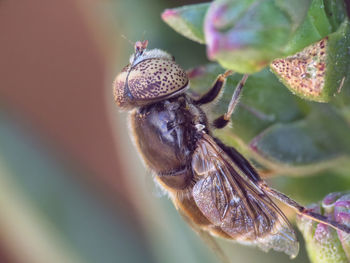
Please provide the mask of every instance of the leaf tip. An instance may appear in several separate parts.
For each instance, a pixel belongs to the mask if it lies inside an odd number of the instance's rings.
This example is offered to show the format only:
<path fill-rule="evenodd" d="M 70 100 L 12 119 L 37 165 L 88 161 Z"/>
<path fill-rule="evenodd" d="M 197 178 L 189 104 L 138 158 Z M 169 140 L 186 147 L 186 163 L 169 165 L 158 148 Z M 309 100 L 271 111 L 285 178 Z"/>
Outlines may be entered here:
<path fill-rule="evenodd" d="M 203 67 L 197 67 L 192 69 L 191 69 L 187 71 L 187 74 L 190 79 L 203 76 L 205 73 L 205 68 Z"/>
<path fill-rule="evenodd" d="M 177 16 L 178 16 L 178 12 L 176 10 L 172 9 L 166 9 L 166 11 L 165 9 L 161 15 L 161 17 L 165 22 L 172 18 L 173 18 Z"/>

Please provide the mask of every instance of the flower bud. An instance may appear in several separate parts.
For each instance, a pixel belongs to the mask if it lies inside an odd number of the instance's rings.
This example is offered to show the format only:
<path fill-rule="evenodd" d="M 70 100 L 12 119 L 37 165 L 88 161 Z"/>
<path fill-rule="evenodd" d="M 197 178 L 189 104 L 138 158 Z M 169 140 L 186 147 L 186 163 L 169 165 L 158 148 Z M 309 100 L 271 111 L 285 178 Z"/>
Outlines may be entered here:
<path fill-rule="evenodd" d="M 298 216 L 297 220 L 297 224 L 305 239 L 307 251 L 312 262 L 317 263 L 345 263 L 350 261 L 350 234 L 346 234 L 346 233 L 321 223 L 316 222 L 304 216 Z M 309 210 L 313 212 L 322 214 L 328 218 L 344 225 L 350 226 L 350 192 L 345 193 L 332 193 L 327 195 L 323 200 L 321 204 L 314 204 L 308 207 Z"/>
<path fill-rule="evenodd" d="M 218 61 L 223 67 L 234 70 L 241 73 L 252 73 L 260 70 L 267 65 L 275 58 L 284 54 L 284 49 L 292 35 L 303 20 L 307 13 L 310 1 L 301 0 L 287 1 L 267 0 L 263 1 L 249 0 L 217 0 L 212 3 L 207 13 L 204 24 L 204 29 L 207 46 L 207 54 L 209 59 Z"/>

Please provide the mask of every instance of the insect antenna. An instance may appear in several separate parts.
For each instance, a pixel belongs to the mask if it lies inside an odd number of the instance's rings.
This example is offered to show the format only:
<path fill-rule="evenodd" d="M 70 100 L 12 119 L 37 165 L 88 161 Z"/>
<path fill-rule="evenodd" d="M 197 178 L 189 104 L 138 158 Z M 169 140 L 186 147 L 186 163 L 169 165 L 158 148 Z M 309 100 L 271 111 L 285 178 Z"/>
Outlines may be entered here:
<path fill-rule="evenodd" d="M 127 41 L 128 41 L 129 45 L 130 43 L 134 48 L 135 45 L 136 44 L 125 36 L 126 35 L 121 34 L 121 37 Z"/>
<path fill-rule="evenodd" d="M 341 224 L 322 215 L 311 211 L 306 208 L 290 198 L 284 194 L 279 192 L 278 191 L 267 186 L 265 182 L 262 182 L 258 185 L 260 185 L 263 190 L 264 190 L 273 197 L 279 200 L 294 209 L 295 209 L 298 214 L 309 218 L 315 221 L 329 226 L 337 230 L 343 231 L 344 232 L 348 234 L 350 234 L 350 228 L 343 224 Z"/>
<path fill-rule="evenodd" d="M 142 36 L 142 41 L 140 42 L 143 42 L 145 40 L 146 30 L 144 30 Z"/>
<path fill-rule="evenodd" d="M 130 64 L 134 64 L 138 57 L 140 57 L 146 49 L 148 45 L 148 40 L 146 40 L 138 41 L 134 42 L 130 40 L 124 35 L 122 33 L 121 37 L 128 41 L 134 48 L 134 54 L 132 59 L 132 63 Z M 143 36 L 144 39 L 145 34 L 145 30 Z M 130 69 L 129 72 L 131 69 L 130 67 Z"/>

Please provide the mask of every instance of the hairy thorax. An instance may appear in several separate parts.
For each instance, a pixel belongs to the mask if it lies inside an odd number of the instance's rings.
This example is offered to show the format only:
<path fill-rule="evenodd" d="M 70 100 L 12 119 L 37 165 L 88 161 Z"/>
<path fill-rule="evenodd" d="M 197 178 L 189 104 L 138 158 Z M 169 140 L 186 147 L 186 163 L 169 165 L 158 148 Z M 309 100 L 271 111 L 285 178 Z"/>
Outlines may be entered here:
<path fill-rule="evenodd" d="M 192 179 L 192 173 L 191 164 L 192 154 L 195 148 L 198 134 L 198 125 L 204 127 L 208 124 L 203 112 L 192 104 L 189 97 L 183 95 L 175 98 L 162 101 L 148 106 L 142 107 L 132 113 L 131 118 L 131 127 L 136 139 L 136 144 L 140 151 L 142 157 L 148 167 L 159 176 L 159 179 L 167 186 L 178 189 L 183 189 L 187 187 Z"/>

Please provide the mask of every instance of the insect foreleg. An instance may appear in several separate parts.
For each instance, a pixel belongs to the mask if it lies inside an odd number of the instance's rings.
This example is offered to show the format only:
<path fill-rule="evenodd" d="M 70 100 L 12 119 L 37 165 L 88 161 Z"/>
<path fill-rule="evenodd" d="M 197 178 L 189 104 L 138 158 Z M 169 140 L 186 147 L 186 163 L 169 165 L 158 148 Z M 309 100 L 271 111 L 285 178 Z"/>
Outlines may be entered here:
<path fill-rule="evenodd" d="M 197 100 L 194 101 L 194 104 L 199 105 L 201 105 L 209 103 L 214 101 L 219 95 L 222 89 L 225 85 L 227 77 L 233 74 L 233 71 L 229 70 L 227 70 L 224 74 L 220 74 L 215 81 L 213 85 L 208 92 L 203 95 Z"/>
<path fill-rule="evenodd" d="M 248 77 L 248 76 L 246 73 L 241 80 L 236 87 L 236 88 L 233 94 L 230 102 L 228 108 L 227 112 L 223 115 L 219 117 L 213 121 L 213 126 L 218 129 L 223 128 L 228 124 L 235 109 L 238 104 L 241 94 L 242 89 Z"/>

